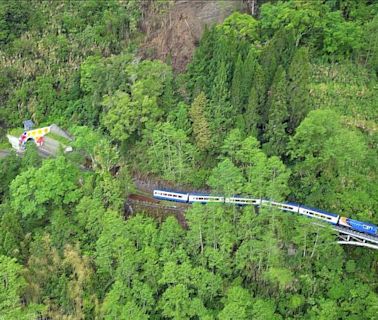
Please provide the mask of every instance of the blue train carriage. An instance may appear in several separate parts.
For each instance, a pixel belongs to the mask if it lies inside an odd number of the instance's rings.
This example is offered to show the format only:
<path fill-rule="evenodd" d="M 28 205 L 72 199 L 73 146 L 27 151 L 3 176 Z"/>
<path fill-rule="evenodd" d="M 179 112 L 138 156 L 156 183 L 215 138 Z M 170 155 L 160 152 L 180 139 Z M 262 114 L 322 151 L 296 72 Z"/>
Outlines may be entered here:
<path fill-rule="evenodd" d="M 153 197 L 160 200 L 164 200 L 180 202 L 186 203 L 188 202 L 189 194 L 187 193 L 181 193 L 165 190 L 154 190 L 153 193 Z"/>
<path fill-rule="evenodd" d="M 214 196 L 206 194 L 189 194 L 189 200 L 188 198 L 189 203 L 200 203 L 204 204 L 209 203 L 223 203 L 225 202 L 225 198 L 221 196 Z"/>
<path fill-rule="evenodd" d="M 325 222 L 337 225 L 339 219 L 339 215 L 338 215 L 331 213 L 318 209 L 313 208 L 300 205 L 299 208 L 298 213 L 305 216 L 325 221 Z"/>
<path fill-rule="evenodd" d="M 364 233 L 375 236 L 378 236 L 378 226 L 374 225 L 374 224 L 363 222 L 345 217 L 340 217 L 339 221 L 339 225 L 348 227 L 356 231 Z"/>

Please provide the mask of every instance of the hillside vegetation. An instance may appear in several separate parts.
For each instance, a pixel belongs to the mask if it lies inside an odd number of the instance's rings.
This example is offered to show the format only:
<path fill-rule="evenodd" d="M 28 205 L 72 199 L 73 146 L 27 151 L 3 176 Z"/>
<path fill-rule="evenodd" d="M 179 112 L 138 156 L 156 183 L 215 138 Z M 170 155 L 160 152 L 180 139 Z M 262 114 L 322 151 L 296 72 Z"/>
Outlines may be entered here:
<path fill-rule="evenodd" d="M 364 320 L 378 318 L 378 253 L 370 249 L 338 245 L 332 230 L 311 224 L 310 220 L 271 209 L 238 208 L 218 205 L 192 206 L 186 211 L 187 229 L 182 228 L 173 216 L 157 220 L 142 211 L 125 218 L 124 204 L 129 194 L 136 192 L 131 177 L 135 172 L 178 190 L 208 189 L 217 194 L 232 195 L 236 194 L 298 202 L 378 225 L 378 132 L 378 5 L 373 1 L 259 1 L 259 16 L 234 11 L 222 23 L 207 27 L 185 71 L 174 72 L 168 55 L 166 61 L 141 59 L 141 51 L 146 37 L 141 28 L 147 17 L 169 13 L 175 3 L 154 1 L 0 1 L 0 134 L 21 126 L 22 120 L 31 119 L 39 126 L 55 123 L 74 135 L 74 152 L 42 160 L 33 146 L 29 146 L 22 158 L 12 154 L 0 161 L 0 319 L 277 319 Z"/>

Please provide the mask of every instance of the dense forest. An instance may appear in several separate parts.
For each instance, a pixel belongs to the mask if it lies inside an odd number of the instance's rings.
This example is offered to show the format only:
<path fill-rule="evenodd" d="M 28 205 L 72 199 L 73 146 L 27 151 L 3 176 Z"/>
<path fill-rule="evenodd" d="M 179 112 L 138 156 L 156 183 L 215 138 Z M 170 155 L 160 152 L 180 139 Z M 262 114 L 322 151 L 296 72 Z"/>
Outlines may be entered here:
<path fill-rule="evenodd" d="M 30 144 L 22 158 L 13 153 L 0 160 L 0 319 L 245 319 L 268 320 L 288 319 L 351 320 L 378 319 L 378 252 L 372 249 L 338 245 L 333 230 L 309 223 L 308 219 L 267 208 L 257 213 L 250 207 L 239 208 L 214 204 L 191 206 L 185 213 L 187 228 L 183 228 L 173 215 L 168 214 L 162 219 L 143 211 L 126 216 L 123 208 L 128 195 L 136 191 L 132 176 L 137 174 L 177 190 L 205 190 L 224 195 L 237 194 L 298 202 L 378 225 L 378 78 L 378 4 L 373 0 L 321 0 L 257 1 L 258 11 L 254 17 L 248 11 L 231 13 L 223 22 L 206 27 L 185 72 L 176 72 L 168 58 L 164 61 L 143 58 L 139 51 L 146 38 L 140 23 L 147 17 L 165 15 L 175 5 L 174 1 L 75 1 L 1 0 L 0 5 L 0 149 L 8 148 L 5 133 L 22 125 L 23 120 L 32 119 L 37 127 L 55 123 L 75 136 L 72 153 L 60 153 L 54 158 L 40 159 L 36 147 Z"/>

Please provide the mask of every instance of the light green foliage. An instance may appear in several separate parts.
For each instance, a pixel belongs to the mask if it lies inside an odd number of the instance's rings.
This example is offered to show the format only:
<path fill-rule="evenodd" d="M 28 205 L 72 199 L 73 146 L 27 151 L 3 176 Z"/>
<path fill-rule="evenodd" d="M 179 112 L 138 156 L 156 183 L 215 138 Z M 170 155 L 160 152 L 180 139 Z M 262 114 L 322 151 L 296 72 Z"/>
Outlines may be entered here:
<path fill-rule="evenodd" d="M 1 281 L 0 288 L 0 310 L 1 318 L 5 320 L 18 319 L 26 320 L 37 316 L 37 312 L 43 310 L 42 306 L 32 305 L 24 308 L 21 303 L 21 296 L 26 285 L 25 279 L 22 276 L 22 266 L 18 264 L 15 260 L 6 256 L 0 255 L 0 277 Z"/>
<path fill-rule="evenodd" d="M 75 219 L 81 230 L 85 230 L 83 237 L 82 242 L 91 246 L 93 246 L 95 242 L 99 236 L 102 229 L 102 220 L 105 213 L 105 209 L 101 202 L 98 198 L 92 198 L 88 196 L 83 196 L 80 200 L 75 209 L 76 212 Z"/>
<path fill-rule="evenodd" d="M 104 220 L 104 228 L 100 237 L 97 243 L 96 263 L 99 269 L 99 273 L 104 283 L 113 283 L 105 298 L 103 308 L 103 312 L 106 317 L 118 317 L 129 312 L 142 319 L 144 318 L 144 314 L 152 309 L 155 304 L 153 294 L 159 274 L 157 262 L 157 252 L 153 245 L 156 241 L 157 233 L 156 227 L 151 219 L 147 219 L 140 216 L 134 217 L 125 224 L 113 213 L 109 213 Z M 130 306 L 134 306 L 131 311 L 121 307 L 126 301 Z"/>
<path fill-rule="evenodd" d="M 262 18 L 261 27 L 265 34 L 271 35 L 277 30 L 281 28 L 294 31 L 296 38 L 296 44 L 303 43 L 315 47 L 322 48 L 323 52 L 332 59 L 341 60 L 348 57 L 354 52 L 358 51 L 363 45 L 361 24 L 366 18 L 366 14 L 361 15 L 354 21 L 348 21 L 343 16 L 342 11 L 330 11 L 329 6 L 318 1 L 305 2 L 291 1 L 286 2 L 280 2 L 277 4 L 264 4 L 261 9 L 261 14 Z M 343 9 L 353 7 L 348 4 Z"/>
<path fill-rule="evenodd" d="M 232 259 L 230 255 L 235 239 L 235 235 L 231 221 L 232 217 L 225 209 L 218 205 L 211 205 L 204 208 L 200 206 L 193 206 L 188 212 L 186 216 L 190 228 L 187 234 L 187 251 L 196 255 L 201 264 L 213 272 L 221 275 L 225 275 L 231 273 L 231 268 Z"/>
<path fill-rule="evenodd" d="M 113 296 L 109 296 L 105 301 L 103 305 L 103 309 L 104 319 L 109 319 L 120 318 L 127 319 L 144 320 L 148 320 L 148 315 L 143 312 L 135 303 L 134 301 L 128 301 L 125 303 L 120 304 L 117 300 L 112 300 Z M 123 292 L 119 292 L 120 296 Z M 118 289 L 122 291 L 122 288 Z"/>
<path fill-rule="evenodd" d="M 164 93 L 165 88 L 170 85 L 171 77 L 171 71 L 168 66 L 158 61 L 145 61 L 141 63 L 131 64 L 127 68 L 127 72 L 132 80 L 130 86 L 130 93 L 118 91 L 114 94 L 105 96 L 103 102 L 105 109 L 105 113 L 103 119 L 103 124 L 109 131 L 113 139 L 120 142 L 126 141 L 130 136 L 135 133 L 139 136 L 141 135 L 141 130 L 145 127 L 147 122 L 154 123 L 163 112 L 163 108 L 170 107 L 160 105 L 159 100 Z"/>
<path fill-rule="evenodd" d="M 0 270 L 1 284 L 2 284 L 0 292 L 0 310 L 2 315 L 8 314 L 12 311 L 17 311 L 20 307 L 18 300 L 23 288 L 25 287 L 25 280 L 20 276 L 22 268 L 15 260 L 2 255 L 0 257 Z"/>
<path fill-rule="evenodd" d="M 232 193 L 232 187 L 235 187 L 234 193 L 241 192 L 258 198 L 265 197 L 271 197 L 275 199 L 280 199 L 286 196 L 289 192 L 288 187 L 289 171 L 278 157 L 274 156 L 268 158 L 265 154 L 259 147 L 259 143 L 256 138 L 249 136 L 243 140 L 240 131 L 237 129 L 230 132 L 223 145 L 222 150 L 227 157 L 239 167 L 235 167 L 227 158 L 220 166 L 225 166 L 234 173 L 231 181 L 227 181 L 227 175 L 226 173 L 224 187 Z M 219 168 L 213 169 L 213 179 L 214 187 L 222 183 L 223 179 L 217 180 L 224 174 L 221 169 L 218 173 Z M 225 187 L 229 184 L 229 187 Z"/>
<path fill-rule="evenodd" d="M 227 196 L 240 193 L 242 189 L 243 184 L 244 180 L 241 172 L 229 159 L 225 159 L 225 160 L 219 163 L 217 167 L 213 169 L 211 174 L 207 183 L 214 191 L 218 192 Z"/>
<path fill-rule="evenodd" d="M 80 198 L 80 190 L 77 185 L 79 176 L 78 169 L 69 163 L 65 158 L 61 156 L 56 159 L 46 160 L 39 169 L 31 168 L 25 171 L 15 178 L 10 187 L 11 192 L 12 206 L 24 219 L 39 219 L 48 217 L 49 211 L 53 208 L 64 208 L 73 204 Z"/>
<path fill-rule="evenodd" d="M 250 293 L 245 289 L 239 286 L 235 286 L 228 289 L 227 294 L 227 298 L 225 299 L 224 306 L 223 310 L 220 312 L 218 316 L 220 320 L 233 320 L 231 319 L 239 320 L 250 319 L 252 315 L 251 314 L 252 301 Z"/>
<path fill-rule="evenodd" d="M 192 302 L 189 298 L 189 293 L 187 288 L 183 284 L 178 284 L 167 289 L 163 294 L 160 307 L 162 310 L 162 314 L 166 317 L 179 320 L 187 319 L 195 315 L 194 311 L 192 307 Z"/>
<path fill-rule="evenodd" d="M 99 87 L 97 82 L 102 81 L 100 72 L 104 69 L 101 63 L 102 60 L 100 56 L 90 56 L 80 65 L 80 86 L 82 90 L 86 93 L 95 93 Z"/>
<path fill-rule="evenodd" d="M 136 130 L 138 125 L 138 120 L 140 123 L 145 122 L 146 118 L 144 117 L 140 106 L 131 103 L 129 94 L 125 92 L 117 91 L 114 95 L 105 97 L 103 102 L 104 106 L 108 109 L 104 116 L 103 121 L 104 124 L 108 129 L 111 135 L 114 140 L 122 142 L 127 140 L 132 133 Z"/>
<path fill-rule="evenodd" d="M 189 112 L 190 114 L 190 107 L 181 101 L 179 104 L 178 102 L 177 108 L 173 110 L 169 113 L 167 118 L 169 122 L 173 123 L 176 128 L 183 130 L 189 136 L 192 132 L 192 125 L 190 119 Z"/>
<path fill-rule="evenodd" d="M 228 17 L 224 21 L 218 28 L 219 31 L 229 37 L 233 37 L 239 40 L 243 39 L 249 42 L 253 42 L 253 41 L 258 39 L 259 35 L 258 30 L 259 22 L 251 16 L 247 14 L 242 14 L 238 12 L 235 12 Z"/>
<path fill-rule="evenodd" d="M 148 156 L 141 159 L 141 163 L 144 168 L 154 173 L 161 174 L 165 179 L 173 181 L 188 181 L 188 175 L 194 167 L 197 150 L 189 141 L 187 137 L 183 131 L 174 127 L 169 123 L 158 124 L 153 130 L 147 131 L 141 145 Z"/>
<path fill-rule="evenodd" d="M 206 151 L 211 145 L 211 134 L 206 116 L 206 111 L 208 107 L 207 105 L 208 103 L 205 95 L 202 91 L 196 98 L 193 102 L 190 110 L 190 114 L 192 121 L 192 126 L 194 135 L 196 140 L 196 144 L 200 151 Z"/>
<path fill-rule="evenodd" d="M 110 143 L 110 141 L 99 132 L 91 129 L 85 126 L 79 127 L 74 127 L 71 132 L 75 135 L 75 139 L 71 145 L 78 151 L 84 153 L 84 155 L 90 158 L 92 167 L 95 171 L 100 172 L 107 172 L 116 165 L 119 161 L 119 153 L 117 149 Z"/>
<path fill-rule="evenodd" d="M 324 42 L 323 40 L 324 51 L 328 54 L 337 58 L 348 57 L 352 54 L 352 52 L 361 48 L 363 44 L 361 43 L 362 37 L 362 29 L 358 23 L 344 20 L 340 12 L 336 11 L 335 12 L 331 12 L 326 15 L 326 19 L 324 25 Z"/>
<path fill-rule="evenodd" d="M 119 257 L 120 253 L 119 251 L 126 245 L 126 239 L 123 239 L 122 236 L 125 232 L 125 226 L 119 216 L 115 213 L 110 211 L 104 216 L 103 221 L 103 229 L 97 241 L 96 246 L 96 264 L 100 275 L 104 274 L 111 277 L 114 277 L 115 268 L 117 267 L 116 260 Z"/>
<path fill-rule="evenodd" d="M 356 127 L 369 134 L 374 133 L 376 114 L 375 102 L 378 98 L 378 92 L 375 88 L 375 79 L 369 70 L 360 65 L 350 63 L 346 63 L 341 65 L 333 64 L 314 64 L 312 67 L 312 80 L 310 86 L 311 98 L 313 106 L 322 106 L 331 108 L 340 114 L 347 117 L 351 123 L 351 128 Z"/>
<path fill-rule="evenodd" d="M 373 168 L 369 166 L 368 149 L 360 133 L 344 127 L 338 114 L 330 110 L 317 110 L 310 113 L 297 130 L 296 134 L 290 143 L 291 157 L 297 162 L 293 172 L 294 184 L 300 184 L 300 188 L 296 189 L 297 196 L 307 203 L 311 203 L 316 206 L 321 206 L 338 211 L 343 210 L 349 213 L 357 212 L 361 219 L 366 219 L 371 216 L 377 200 L 372 191 L 373 182 L 370 178 L 375 177 L 374 173 L 366 174 Z"/>
<path fill-rule="evenodd" d="M 275 307 L 273 302 L 268 300 L 259 299 L 254 303 L 253 307 L 252 316 L 253 314 L 253 319 L 260 320 L 269 319 L 276 320 L 280 320 L 281 318 L 280 316 L 275 313 Z"/>
<path fill-rule="evenodd" d="M 176 211 L 186 205 L 172 203 L 172 211 L 156 210 L 155 203 L 124 214 L 124 205 L 129 194 L 146 190 L 134 190 L 129 169 L 138 185 L 146 179 L 150 187 L 225 195 L 236 195 L 304 203 L 346 216 L 377 224 L 377 102 L 377 5 L 370 0 L 257 1 L 259 14 L 256 18 L 236 12 L 217 25 L 205 30 L 186 72 L 175 74 L 170 66 L 158 60 L 143 60 L 145 56 L 161 57 L 171 50 L 181 55 L 168 56 L 167 61 L 182 61 L 193 49 L 185 37 L 177 43 L 176 27 L 197 31 L 196 21 L 189 11 L 199 9 L 190 3 L 119 0 L 99 1 L 0 1 L 0 132 L 19 131 L 23 120 L 32 118 L 35 123 L 55 124 L 71 130 L 73 152 L 53 159 L 39 159 L 35 148 L 29 146 L 22 159 L 12 154 L 0 161 L 0 319 L 8 319 L 237 319 L 326 319 L 371 320 L 377 318 L 377 254 L 371 249 L 338 245 L 332 227 L 315 225 L 308 218 L 267 207 L 233 206 L 224 204 L 190 205 L 184 213 Z M 145 50 L 148 46 L 168 43 L 174 47 L 158 47 L 156 52 Z"/>
<path fill-rule="evenodd" d="M 40 167 L 41 163 L 41 159 L 38 153 L 38 151 L 37 147 L 35 143 L 28 143 L 23 157 L 21 160 L 21 167 L 23 170 L 27 170 L 32 167 L 36 168 Z M 16 160 L 15 163 L 17 164 L 19 161 Z"/>
<path fill-rule="evenodd" d="M 301 2 L 295 1 L 289 1 L 285 2 L 279 2 L 275 4 L 268 3 L 261 5 L 261 28 L 266 35 L 271 36 L 278 30 L 283 28 L 287 31 L 294 31 L 297 45 L 301 42 L 307 43 L 309 40 L 315 44 L 317 39 L 319 30 L 321 26 L 322 9 L 325 10 L 320 1 L 305 1 Z M 314 40 L 310 39 L 312 35 L 316 38 Z"/>
<path fill-rule="evenodd" d="M 85 317 L 86 310 L 96 303 L 96 298 L 90 295 L 89 285 L 91 282 L 92 270 L 89 263 L 88 257 L 82 256 L 79 248 L 66 244 L 61 254 L 53 244 L 49 235 L 40 235 L 34 239 L 30 246 L 30 256 L 27 262 L 28 268 L 25 272 L 25 277 L 28 283 L 28 289 L 25 296 L 32 301 L 42 302 L 48 305 L 43 315 L 53 317 L 71 317 L 76 318 Z M 59 291 L 60 295 L 53 297 L 50 301 L 46 301 L 46 297 L 51 296 L 51 292 Z M 87 293 L 85 288 L 88 288 Z"/>

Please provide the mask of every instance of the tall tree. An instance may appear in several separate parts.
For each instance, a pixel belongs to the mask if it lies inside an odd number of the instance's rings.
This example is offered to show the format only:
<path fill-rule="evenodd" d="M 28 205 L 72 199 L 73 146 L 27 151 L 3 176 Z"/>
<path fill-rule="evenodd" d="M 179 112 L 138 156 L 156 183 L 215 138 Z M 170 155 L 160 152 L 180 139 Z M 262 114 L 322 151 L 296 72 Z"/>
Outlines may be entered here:
<path fill-rule="evenodd" d="M 225 159 L 225 160 L 219 163 L 217 167 L 213 169 L 208 181 L 208 185 L 215 191 L 222 193 L 228 196 L 239 193 L 242 189 L 243 185 L 243 177 L 240 171 L 229 159 Z"/>
<path fill-rule="evenodd" d="M 246 128 L 247 133 L 256 137 L 260 135 L 260 128 L 264 120 L 266 121 L 267 117 L 267 112 L 264 107 L 265 103 L 265 77 L 264 73 L 260 64 L 256 62 L 253 75 L 251 73 L 252 81 L 247 104 L 244 116 Z"/>
<path fill-rule="evenodd" d="M 252 301 L 250 293 L 245 289 L 239 286 L 234 286 L 229 288 L 227 292 L 227 296 L 224 300 L 224 309 L 220 312 L 218 316 L 220 320 L 244 320 L 251 319 L 252 313 L 251 315 L 252 307 Z"/>
<path fill-rule="evenodd" d="M 244 86 L 243 88 L 244 74 L 244 64 L 241 56 L 239 53 L 235 66 L 232 80 L 230 96 L 231 96 L 231 102 L 234 109 L 238 114 L 242 112 L 243 110 L 244 99 L 245 93 L 243 92 Z"/>
<path fill-rule="evenodd" d="M 188 73 L 188 83 L 187 85 L 194 98 L 202 91 L 209 97 L 211 91 L 211 87 L 214 77 L 214 73 L 210 71 L 211 63 L 214 53 L 214 49 L 216 42 L 216 30 L 214 26 L 210 29 L 206 26 L 199 45 L 195 52 L 192 60 L 187 67 Z"/>
<path fill-rule="evenodd" d="M 228 81 L 228 67 L 224 61 L 219 66 L 219 68 L 212 88 L 211 101 L 210 108 L 208 113 L 211 120 L 210 125 L 213 134 L 214 140 L 219 141 L 221 140 L 231 127 L 235 118 L 236 113 L 234 109 L 230 103 L 230 97 Z"/>
<path fill-rule="evenodd" d="M 305 117 L 310 109 L 309 89 L 310 75 L 309 53 L 307 48 L 300 48 L 296 51 L 288 71 L 288 104 L 289 120 L 287 129 L 289 134 L 293 133 L 296 128 Z"/>
<path fill-rule="evenodd" d="M 286 73 L 283 67 L 279 66 L 277 69 L 270 91 L 270 95 L 267 102 L 267 105 L 269 109 L 268 114 L 268 122 L 265 130 L 264 137 L 266 142 L 265 147 L 269 155 L 284 155 L 286 150 L 286 145 L 288 141 L 288 136 L 286 131 L 288 115 L 287 104 L 287 88 Z"/>
<path fill-rule="evenodd" d="M 139 146 L 144 149 L 140 163 L 143 168 L 155 173 L 161 174 L 165 179 L 173 181 L 185 181 L 185 179 L 190 179 L 189 173 L 192 172 L 197 154 L 197 149 L 187 140 L 189 140 L 184 131 L 176 129 L 171 123 L 164 123 L 157 126 L 150 131 L 146 131 L 145 137 Z"/>
<path fill-rule="evenodd" d="M 204 151 L 208 150 L 211 145 L 211 133 L 208 122 L 206 118 L 206 114 L 205 112 L 207 108 L 207 100 L 204 92 L 201 92 L 195 99 L 191 105 L 190 114 L 192 121 L 193 132 L 195 137 L 196 144 L 200 151 Z"/>

